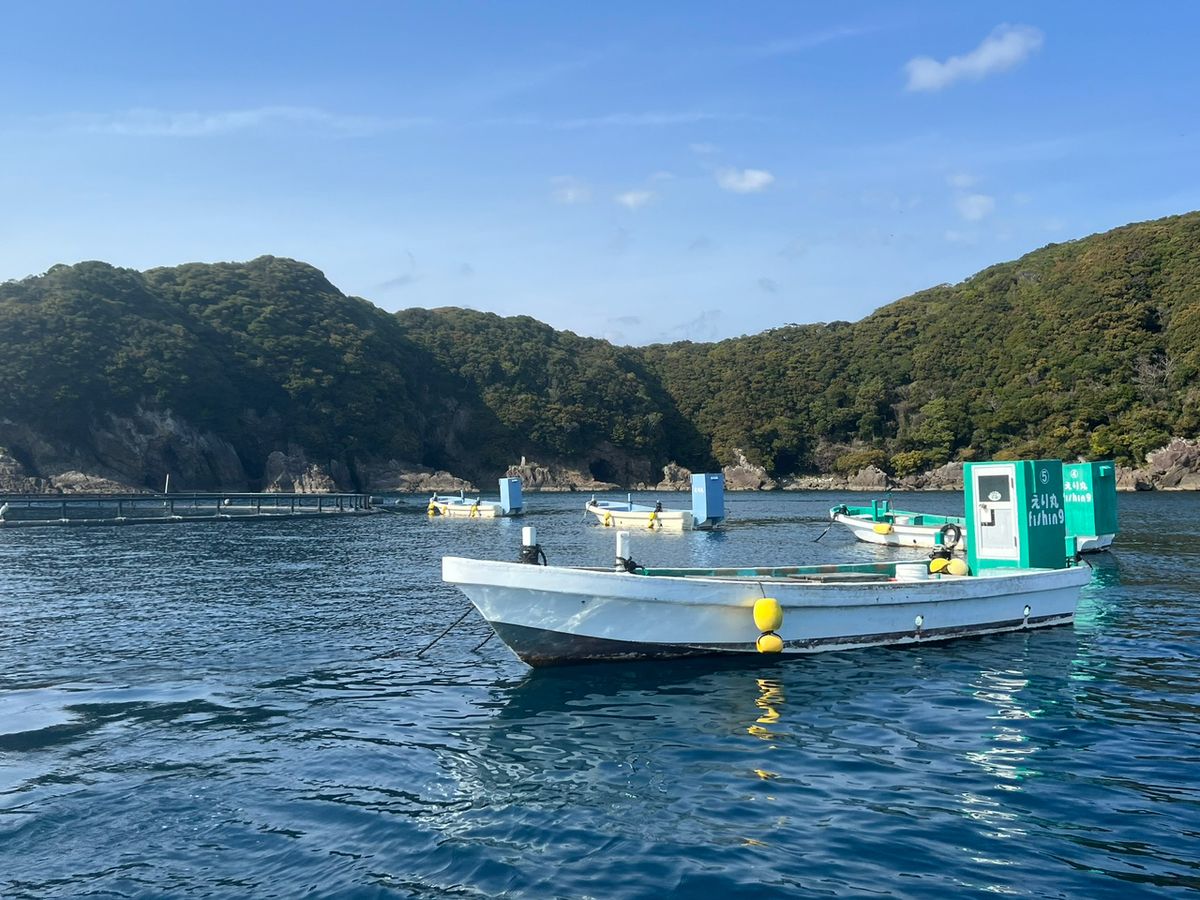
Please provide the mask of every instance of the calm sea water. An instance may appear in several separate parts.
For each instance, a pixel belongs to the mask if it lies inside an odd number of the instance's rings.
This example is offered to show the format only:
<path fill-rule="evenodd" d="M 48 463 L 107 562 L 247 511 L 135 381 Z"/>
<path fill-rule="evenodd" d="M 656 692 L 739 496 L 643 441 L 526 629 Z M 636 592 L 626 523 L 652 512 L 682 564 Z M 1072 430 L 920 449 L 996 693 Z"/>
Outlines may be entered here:
<path fill-rule="evenodd" d="M 1109 897 L 1164 896 L 1200 890 L 1200 496 L 1123 494 L 1115 550 L 1099 558 L 1075 626 L 902 650 L 868 650 L 789 661 L 647 663 L 533 671 L 516 660 L 474 613 L 421 653 L 468 605 L 438 578 L 443 553 L 515 559 L 522 524 L 533 524 L 552 563 L 608 564 L 614 535 L 584 521 L 582 495 L 532 495 L 524 521 L 427 521 L 418 497 L 411 512 L 341 520 L 0 531 L 0 897 L 549 897 L 928 896 Z M 645 564 L 778 564 L 890 555 L 825 528 L 828 506 L 857 498 L 838 494 L 728 495 L 729 528 L 716 534 L 634 535 L 633 556 Z M 961 494 L 900 496 L 898 505 L 961 514 Z"/>

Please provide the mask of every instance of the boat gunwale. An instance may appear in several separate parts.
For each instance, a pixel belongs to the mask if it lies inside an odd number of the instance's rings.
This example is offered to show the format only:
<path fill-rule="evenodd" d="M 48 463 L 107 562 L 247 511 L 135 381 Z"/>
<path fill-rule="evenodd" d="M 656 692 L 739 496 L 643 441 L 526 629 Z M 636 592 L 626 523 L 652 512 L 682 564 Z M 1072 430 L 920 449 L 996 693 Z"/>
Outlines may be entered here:
<path fill-rule="evenodd" d="M 1054 574 L 1071 572 L 1088 568 L 1076 565 L 1060 569 L 988 569 L 983 573 L 964 576 L 947 576 L 911 581 L 885 577 L 875 581 L 805 581 L 784 576 L 744 575 L 712 575 L 710 570 L 697 570 L 695 575 L 652 574 L 654 570 L 631 572 L 595 567 L 535 566 L 517 562 L 444 556 L 442 579 L 451 584 L 522 590 L 536 590 L 557 594 L 578 593 L 568 585 L 535 586 L 507 584 L 496 578 L 446 578 L 446 568 L 465 563 L 472 567 L 482 566 L 487 572 L 518 571 L 527 577 L 537 579 L 566 578 L 573 581 L 583 577 L 601 579 L 606 583 L 612 578 L 627 578 L 637 596 L 625 596 L 621 599 L 688 605 L 713 605 L 712 597 L 682 596 L 658 596 L 652 593 L 656 584 L 679 586 L 686 584 L 728 588 L 733 586 L 756 587 L 763 593 L 767 585 L 786 589 L 786 595 L 832 595 L 873 591 L 934 593 L 915 602 L 952 602 L 964 599 L 963 588 L 985 582 L 994 588 L 992 594 L 1018 594 L 1027 592 L 1022 583 Z M 887 563 L 848 564 L 848 566 L 891 566 Z M 897 602 L 914 602 L 910 596 Z M 813 567 L 774 567 L 780 568 L 817 568 Z M 1076 580 L 1064 578 L 1068 585 Z"/>

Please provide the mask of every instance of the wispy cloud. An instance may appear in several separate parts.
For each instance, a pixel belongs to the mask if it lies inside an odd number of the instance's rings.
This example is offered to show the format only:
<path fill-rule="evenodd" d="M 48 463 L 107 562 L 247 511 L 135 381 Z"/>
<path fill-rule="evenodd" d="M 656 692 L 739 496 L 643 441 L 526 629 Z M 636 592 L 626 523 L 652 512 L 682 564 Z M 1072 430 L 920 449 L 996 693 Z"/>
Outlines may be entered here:
<path fill-rule="evenodd" d="M 408 286 L 414 283 L 418 280 L 418 276 L 412 273 L 405 273 L 375 285 L 374 290 L 379 291 L 388 291 L 400 289 Z"/>
<path fill-rule="evenodd" d="M 799 238 L 795 238 L 791 240 L 780 249 L 779 255 L 787 259 L 794 260 L 799 259 L 807 253 L 808 249 L 807 243 Z"/>
<path fill-rule="evenodd" d="M 948 185 L 957 189 L 964 190 L 973 186 L 978 182 L 978 178 L 972 175 L 965 173 L 955 173 L 947 176 L 946 181 Z"/>
<path fill-rule="evenodd" d="M 572 176 L 557 176 L 550 179 L 552 187 L 552 198 L 557 202 L 570 205 L 585 203 L 591 200 L 591 191 L 589 186 Z"/>
<path fill-rule="evenodd" d="M 807 34 L 773 40 L 763 44 L 747 48 L 745 52 L 750 56 L 764 58 L 792 55 L 810 50 L 819 46 L 843 39 L 855 37 L 867 33 L 870 29 L 846 26 L 840 26 Z"/>
<path fill-rule="evenodd" d="M 404 288 L 418 281 L 420 277 L 417 271 L 417 265 L 415 257 L 411 251 L 404 251 L 409 270 L 374 286 L 374 291 L 390 291 Z"/>
<path fill-rule="evenodd" d="M 965 221 L 978 221 L 993 213 L 995 206 L 995 201 L 993 197 L 985 194 L 965 194 L 956 199 L 955 204 L 958 211 Z"/>
<path fill-rule="evenodd" d="M 768 187 L 776 179 L 769 171 L 756 169 L 719 169 L 716 174 L 717 183 L 722 189 L 737 193 L 753 193 L 760 192 Z"/>
<path fill-rule="evenodd" d="M 249 109 L 205 112 L 193 111 L 174 111 L 142 108 L 106 114 L 75 114 L 60 118 L 59 123 L 68 130 L 97 134 L 141 137 L 201 138 L 228 134 L 284 128 L 305 128 L 347 136 L 364 136 L 411 127 L 433 125 L 434 120 L 427 118 L 390 118 L 339 114 L 312 107 L 268 106 Z"/>
<path fill-rule="evenodd" d="M 694 153 L 698 155 L 710 155 L 719 152 L 719 148 L 714 144 L 703 142 L 689 144 L 689 149 Z"/>
<path fill-rule="evenodd" d="M 555 127 L 563 129 L 601 128 L 608 127 L 658 127 L 693 124 L 700 122 L 746 118 L 741 114 L 728 115 L 694 111 L 692 112 L 656 112 L 634 113 L 623 112 L 591 117 L 582 117 L 564 120 L 557 123 Z"/>
<path fill-rule="evenodd" d="M 972 245 L 978 242 L 975 234 L 952 229 L 944 232 L 944 239 L 950 243 Z"/>
<path fill-rule="evenodd" d="M 635 210 L 640 208 L 650 202 L 655 196 L 654 192 L 646 190 L 631 190 L 618 195 L 614 199 L 617 203 L 626 207 L 631 210 Z"/>
<path fill-rule="evenodd" d="M 710 341 L 718 339 L 721 335 L 722 310 L 713 308 L 703 311 L 693 318 L 678 323 L 659 332 L 658 339 L 664 341 L 688 340 L 693 341 Z"/>
<path fill-rule="evenodd" d="M 940 62 L 928 56 L 915 57 L 906 64 L 905 69 L 908 78 L 907 89 L 911 91 L 938 91 L 962 79 L 978 80 L 991 74 L 1009 69 L 1019 64 L 1040 48 L 1044 41 L 1044 34 L 1038 29 L 1030 26 L 1001 24 L 978 47 L 964 55 L 950 57 Z"/>
<path fill-rule="evenodd" d="M 773 279 L 766 277 L 762 277 L 757 280 L 756 284 L 761 291 L 770 294 L 777 294 L 779 291 L 779 284 Z"/>

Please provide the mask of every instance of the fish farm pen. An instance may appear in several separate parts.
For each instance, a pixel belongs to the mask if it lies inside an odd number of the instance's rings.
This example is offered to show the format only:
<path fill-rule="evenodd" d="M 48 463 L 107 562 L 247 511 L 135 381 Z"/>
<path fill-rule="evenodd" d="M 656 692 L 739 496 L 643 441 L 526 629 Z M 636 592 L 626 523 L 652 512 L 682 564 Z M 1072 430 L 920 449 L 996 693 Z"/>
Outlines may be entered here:
<path fill-rule="evenodd" d="M 0 528 L 14 527 L 161 524 L 198 521 L 222 521 L 338 515 L 362 515 L 378 512 L 368 494 L 346 493 L 311 494 L 279 493 L 173 493 L 161 494 L 0 495 Z"/>

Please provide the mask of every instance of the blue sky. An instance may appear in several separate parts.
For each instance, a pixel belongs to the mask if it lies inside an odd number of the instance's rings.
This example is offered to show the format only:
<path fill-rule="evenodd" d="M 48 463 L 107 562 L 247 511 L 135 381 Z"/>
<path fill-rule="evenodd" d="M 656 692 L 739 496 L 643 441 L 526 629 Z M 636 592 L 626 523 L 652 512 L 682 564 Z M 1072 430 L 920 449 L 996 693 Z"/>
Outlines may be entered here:
<path fill-rule="evenodd" d="M 1199 5 L 1103 3 L 430 3 L 51 3 L 8 6 L 0 65 L 0 280 L 39 273 L 56 263 L 96 258 L 139 269 L 197 261 L 246 260 L 265 253 L 301 259 L 322 269 L 337 287 L 389 309 L 454 305 L 537 318 L 558 328 L 632 344 L 679 339 L 712 340 L 792 323 L 856 319 L 915 290 L 961 278 L 1046 244 L 1200 207 L 1200 135 L 1197 131 Z"/>

